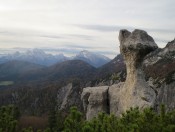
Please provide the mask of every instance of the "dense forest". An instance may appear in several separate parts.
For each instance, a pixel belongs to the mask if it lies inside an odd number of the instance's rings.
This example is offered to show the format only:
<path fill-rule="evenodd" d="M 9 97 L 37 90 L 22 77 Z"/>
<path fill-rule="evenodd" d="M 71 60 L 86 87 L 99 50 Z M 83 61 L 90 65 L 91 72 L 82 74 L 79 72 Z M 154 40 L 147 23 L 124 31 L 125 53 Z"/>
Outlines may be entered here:
<path fill-rule="evenodd" d="M 174 132 L 175 130 L 175 110 L 167 112 L 165 106 L 161 105 L 160 111 L 159 113 L 155 112 L 153 108 L 147 108 L 142 111 L 139 110 L 139 108 L 132 108 L 124 113 L 119 117 L 117 117 L 113 114 L 109 115 L 105 113 L 99 113 L 97 117 L 94 117 L 92 120 L 86 121 L 82 113 L 78 111 L 79 110 L 75 107 L 71 107 L 70 111 L 68 115 L 65 115 L 59 111 L 55 110 L 54 108 L 50 110 L 47 125 L 42 128 L 44 129 L 37 129 L 31 126 L 25 128 L 21 126 L 20 118 L 20 113 L 17 107 L 13 105 L 9 105 L 7 106 L 2 106 L 0 109 L 0 132 L 20 132 L 18 131 L 27 132 L 62 132 L 60 131 L 67 132 Z M 32 120 L 35 121 L 37 120 Z"/>

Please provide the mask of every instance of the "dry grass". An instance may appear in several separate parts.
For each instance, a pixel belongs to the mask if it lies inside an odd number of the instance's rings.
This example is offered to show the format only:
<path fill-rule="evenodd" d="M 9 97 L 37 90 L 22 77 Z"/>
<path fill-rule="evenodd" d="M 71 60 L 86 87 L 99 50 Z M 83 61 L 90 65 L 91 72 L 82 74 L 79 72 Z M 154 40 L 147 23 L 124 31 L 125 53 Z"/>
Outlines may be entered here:
<path fill-rule="evenodd" d="M 26 128 L 31 127 L 35 129 L 41 129 L 42 130 L 46 128 L 47 127 L 48 119 L 46 116 L 44 117 L 28 116 L 22 116 L 19 121 L 19 128 L 21 129 L 22 128 Z"/>

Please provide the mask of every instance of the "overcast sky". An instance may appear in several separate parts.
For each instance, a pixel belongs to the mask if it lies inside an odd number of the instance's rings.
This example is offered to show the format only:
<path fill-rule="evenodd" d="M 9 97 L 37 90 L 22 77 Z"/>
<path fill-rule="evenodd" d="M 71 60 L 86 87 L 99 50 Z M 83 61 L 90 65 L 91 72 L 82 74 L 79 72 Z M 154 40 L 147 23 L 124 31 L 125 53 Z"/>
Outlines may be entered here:
<path fill-rule="evenodd" d="M 10 48 L 32 48 L 53 49 L 54 53 L 58 51 L 66 52 L 67 56 L 81 50 L 88 50 L 94 52 L 102 53 L 112 58 L 119 53 L 118 31 L 124 28 L 131 31 L 136 28 L 146 30 L 155 40 L 159 47 L 164 47 L 167 43 L 169 41 L 173 40 L 175 36 L 175 0 L 0 0 L 0 48 L 1 52 L 7 50 Z"/>

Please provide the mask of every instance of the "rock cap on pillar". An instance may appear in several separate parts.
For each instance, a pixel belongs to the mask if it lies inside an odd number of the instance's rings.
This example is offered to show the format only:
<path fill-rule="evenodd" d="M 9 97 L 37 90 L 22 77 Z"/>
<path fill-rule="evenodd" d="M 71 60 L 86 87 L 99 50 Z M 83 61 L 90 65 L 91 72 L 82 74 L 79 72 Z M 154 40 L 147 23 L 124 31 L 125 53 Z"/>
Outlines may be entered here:
<path fill-rule="evenodd" d="M 145 49 L 145 48 L 150 49 L 146 51 L 149 52 L 145 54 L 147 54 L 152 51 L 156 49 L 157 47 L 158 49 L 158 47 L 153 38 L 147 34 L 148 33 L 142 30 L 136 29 L 132 32 L 127 31 L 129 30 L 124 29 L 120 30 L 119 35 L 120 47 L 120 51 L 122 52 L 127 49 L 133 50 L 138 49 L 136 50 L 144 48 L 143 49 Z"/>

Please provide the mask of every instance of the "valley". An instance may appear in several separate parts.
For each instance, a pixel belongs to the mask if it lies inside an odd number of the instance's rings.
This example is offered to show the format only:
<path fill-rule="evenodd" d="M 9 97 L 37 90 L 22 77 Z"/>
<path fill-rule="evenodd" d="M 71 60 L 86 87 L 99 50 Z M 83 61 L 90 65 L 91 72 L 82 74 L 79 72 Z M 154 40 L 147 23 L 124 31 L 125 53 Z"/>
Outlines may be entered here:
<path fill-rule="evenodd" d="M 13 85 L 15 83 L 12 81 L 1 81 L 0 84 L 0 86 L 6 86 Z"/>

